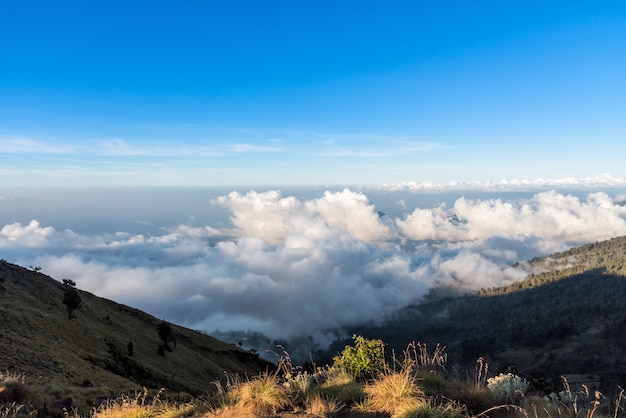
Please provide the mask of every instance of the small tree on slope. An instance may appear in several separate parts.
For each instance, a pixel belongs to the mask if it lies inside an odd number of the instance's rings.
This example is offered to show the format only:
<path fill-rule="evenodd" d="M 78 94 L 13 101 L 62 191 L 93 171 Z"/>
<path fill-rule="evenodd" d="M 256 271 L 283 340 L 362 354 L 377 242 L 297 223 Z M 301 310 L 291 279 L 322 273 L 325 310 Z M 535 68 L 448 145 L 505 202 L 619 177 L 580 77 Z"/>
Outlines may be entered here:
<path fill-rule="evenodd" d="M 75 287 L 76 283 L 73 281 L 68 279 L 64 279 L 63 282 L 65 289 L 64 295 L 62 303 L 67 307 L 68 314 L 69 320 L 73 319 L 73 311 L 81 307 L 81 299 L 79 294 Z"/>

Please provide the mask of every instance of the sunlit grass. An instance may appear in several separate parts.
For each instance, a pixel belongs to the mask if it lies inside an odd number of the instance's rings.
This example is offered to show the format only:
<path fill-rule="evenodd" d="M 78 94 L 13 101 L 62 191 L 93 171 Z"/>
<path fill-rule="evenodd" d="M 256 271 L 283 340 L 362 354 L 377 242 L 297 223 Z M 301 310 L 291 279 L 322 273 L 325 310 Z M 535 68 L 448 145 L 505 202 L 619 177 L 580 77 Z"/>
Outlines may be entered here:
<path fill-rule="evenodd" d="M 408 367 L 398 372 L 386 372 L 376 378 L 364 388 L 368 398 L 368 405 L 373 411 L 388 413 L 394 416 L 401 411 L 416 407 L 425 401 L 425 396 L 423 390 L 417 386 L 414 375 Z"/>
<path fill-rule="evenodd" d="M 313 395 L 318 394 L 324 397 L 335 399 L 341 403 L 348 406 L 363 400 L 365 396 L 364 388 L 365 384 L 356 380 L 354 376 L 344 371 L 337 369 L 325 369 L 322 381 L 314 388 L 310 391 Z"/>
<path fill-rule="evenodd" d="M 422 401 L 415 405 L 401 409 L 392 416 L 395 418 L 458 418 L 467 416 L 466 412 L 463 407 L 454 404 L 440 405 L 435 405 L 434 403 L 427 401 Z"/>
<path fill-rule="evenodd" d="M 333 398 L 323 396 L 319 394 L 314 394 L 305 401 L 307 413 L 315 417 L 325 418 L 326 417 L 330 417 L 338 413 L 342 409 L 344 405 L 339 401 Z"/>
<path fill-rule="evenodd" d="M 236 405 L 252 409 L 255 413 L 262 414 L 274 413 L 286 407 L 290 404 L 288 393 L 281 383 L 278 375 L 274 373 L 265 372 L 248 381 L 242 383 L 232 388 L 230 396 L 234 398 Z"/>
<path fill-rule="evenodd" d="M 478 418 L 487 417 L 504 418 L 513 417 L 536 418 L 626 418 L 624 391 L 620 390 L 612 400 L 606 399 L 602 393 L 582 385 L 582 389 L 572 390 L 564 377 L 562 391 L 545 396 L 536 391 L 523 396 L 520 405 L 497 403 L 490 388 L 485 386 L 486 365 L 480 364 L 479 377 L 460 380 L 457 375 L 446 373 L 442 361 L 432 361 L 435 357 L 428 355 L 424 345 L 422 350 L 413 351 L 411 356 L 398 361 L 394 358 L 382 372 L 366 382 L 358 381 L 355 376 L 341 369 L 330 366 L 306 372 L 301 368 L 280 366 L 279 372 L 264 372 L 251 378 L 228 374 L 225 379 L 213 382 L 218 391 L 200 398 L 188 395 L 171 400 L 163 389 L 156 393 L 146 390 L 115 398 L 90 411 L 64 410 L 64 418 L 228 418 L 287 417 L 302 418 L 309 417 L 324 418 L 337 416 L 346 417 L 409 418 Z M 7 398 L 0 406 L 0 418 L 17 418 L 27 416 L 47 416 L 45 412 L 38 413 L 27 401 L 23 403 Z M 23 393 L 30 393 L 24 374 L 3 374 L 0 381 L 1 394 L 8 394 L 7 388 L 17 385 Z"/>

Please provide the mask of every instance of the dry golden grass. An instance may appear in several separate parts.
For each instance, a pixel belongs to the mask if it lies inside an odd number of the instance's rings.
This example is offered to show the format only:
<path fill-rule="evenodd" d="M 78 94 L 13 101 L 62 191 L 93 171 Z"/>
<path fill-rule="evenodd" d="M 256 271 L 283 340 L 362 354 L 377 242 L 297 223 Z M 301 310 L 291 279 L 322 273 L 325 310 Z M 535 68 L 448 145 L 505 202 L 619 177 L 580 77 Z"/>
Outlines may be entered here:
<path fill-rule="evenodd" d="M 159 391 L 156 395 L 149 397 L 146 389 L 142 392 L 137 392 L 134 396 L 124 395 L 114 400 L 108 402 L 93 410 L 87 414 L 82 413 L 75 409 L 65 410 L 64 414 L 65 418 L 81 418 L 85 417 L 100 418 L 179 418 L 196 416 L 202 409 L 192 402 L 184 403 L 169 402 L 161 397 L 165 394 L 163 390 Z"/>
<path fill-rule="evenodd" d="M 416 405 L 407 407 L 396 412 L 393 416 L 395 418 L 455 418 L 466 417 L 467 415 L 464 409 L 458 405 L 451 403 L 444 405 L 436 405 L 431 401 L 424 401 Z"/>
<path fill-rule="evenodd" d="M 30 391 L 26 383 L 25 374 L 6 372 L 4 373 L 0 373 L 0 404 L 13 403 L 23 402 L 29 395 Z"/>
<path fill-rule="evenodd" d="M 365 387 L 365 391 L 368 396 L 368 405 L 371 410 L 378 412 L 388 413 L 393 416 L 402 411 L 418 406 L 425 401 L 425 396 L 423 391 L 416 384 L 414 375 L 408 367 L 398 372 L 391 371 L 384 373 L 375 379 Z"/>
<path fill-rule="evenodd" d="M 279 378 L 275 373 L 264 372 L 256 377 L 233 387 L 230 392 L 230 396 L 234 399 L 236 405 L 245 408 L 249 407 L 256 413 L 261 415 L 273 413 L 285 408 L 290 404 L 290 400 L 287 391 L 282 385 Z"/>
<path fill-rule="evenodd" d="M 308 414 L 313 416 L 322 418 L 331 417 L 338 413 L 342 409 L 344 405 L 339 401 L 333 398 L 325 397 L 319 394 L 315 394 L 306 399 L 306 410 Z"/>

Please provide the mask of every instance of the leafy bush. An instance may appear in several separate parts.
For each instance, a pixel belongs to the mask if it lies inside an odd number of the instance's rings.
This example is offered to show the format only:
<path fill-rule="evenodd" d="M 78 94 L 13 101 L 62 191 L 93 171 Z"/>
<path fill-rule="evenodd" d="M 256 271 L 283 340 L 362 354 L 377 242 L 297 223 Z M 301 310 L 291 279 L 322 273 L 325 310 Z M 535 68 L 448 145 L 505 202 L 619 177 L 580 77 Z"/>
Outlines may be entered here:
<path fill-rule="evenodd" d="M 509 403 L 517 403 L 524 395 L 528 389 L 529 383 L 524 379 L 511 373 L 501 374 L 487 380 L 487 385 L 498 402 Z"/>
<path fill-rule="evenodd" d="M 381 373 L 385 369 L 384 350 L 384 343 L 380 340 L 373 340 L 367 339 L 362 336 L 353 335 L 355 346 L 346 346 L 340 355 L 335 357 L 333 366 L 352 374 L 358 380 L 366 380 L 375 377 Z"/>

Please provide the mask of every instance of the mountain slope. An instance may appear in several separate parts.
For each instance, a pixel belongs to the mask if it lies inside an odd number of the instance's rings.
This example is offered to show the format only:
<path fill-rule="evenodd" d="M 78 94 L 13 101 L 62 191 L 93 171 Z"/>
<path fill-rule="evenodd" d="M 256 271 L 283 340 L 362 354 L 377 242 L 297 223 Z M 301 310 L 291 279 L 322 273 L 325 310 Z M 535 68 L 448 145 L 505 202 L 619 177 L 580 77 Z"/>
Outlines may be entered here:
<path fill-rule="evenodd" d="M 48 276 L 2 261 L 0 265 L 0 371 L 6 370 L 25 374 L 31 384 L 53 406 L 94 406 L 99 400 L 143 387 L 195 394 L 211 392 L 214 388 L 211 382 L 225 378 L 225 373 L 255 374 L 269 366 L 257 356 L 206 335 L 181 327 L 171 325 L 175 341 L 170 352 L 166 350 L 163 356 L 157 353 L 161 341 L 157 330 L 161 321 L 141 311 L 78 290 L 82 302 L 80 308 L 74 312 L 74 319 L 70 320 L 63 299 L 65 286 Z"/>
<path fill-rule="evenodd" d="M 599 385 L 606 390 L 614 390 L 617 384 L 626 385 L 626 237 L 620 237 L 533 260 L 528 264 L 541 273 L 529 275 L 524 281 L 500 288 L 485 289 L 477 294 L 439 299 L 407 308 L 396 318 L 381 327 L 362 327 L 351 331 L 372 338 L 380 338 L 398 351 L 404 348 L 412 340 L 424 342 L 433 347 L 437 342 L 447 346 L 450 361 L 465 367 L 473 365 L 478 357 L 485 357 L 494 369 L 514 368 L 522 373 L 543 378 L 546 383 L 558 384 L 562 374 L 576 374 L 582 379 Z"/>

